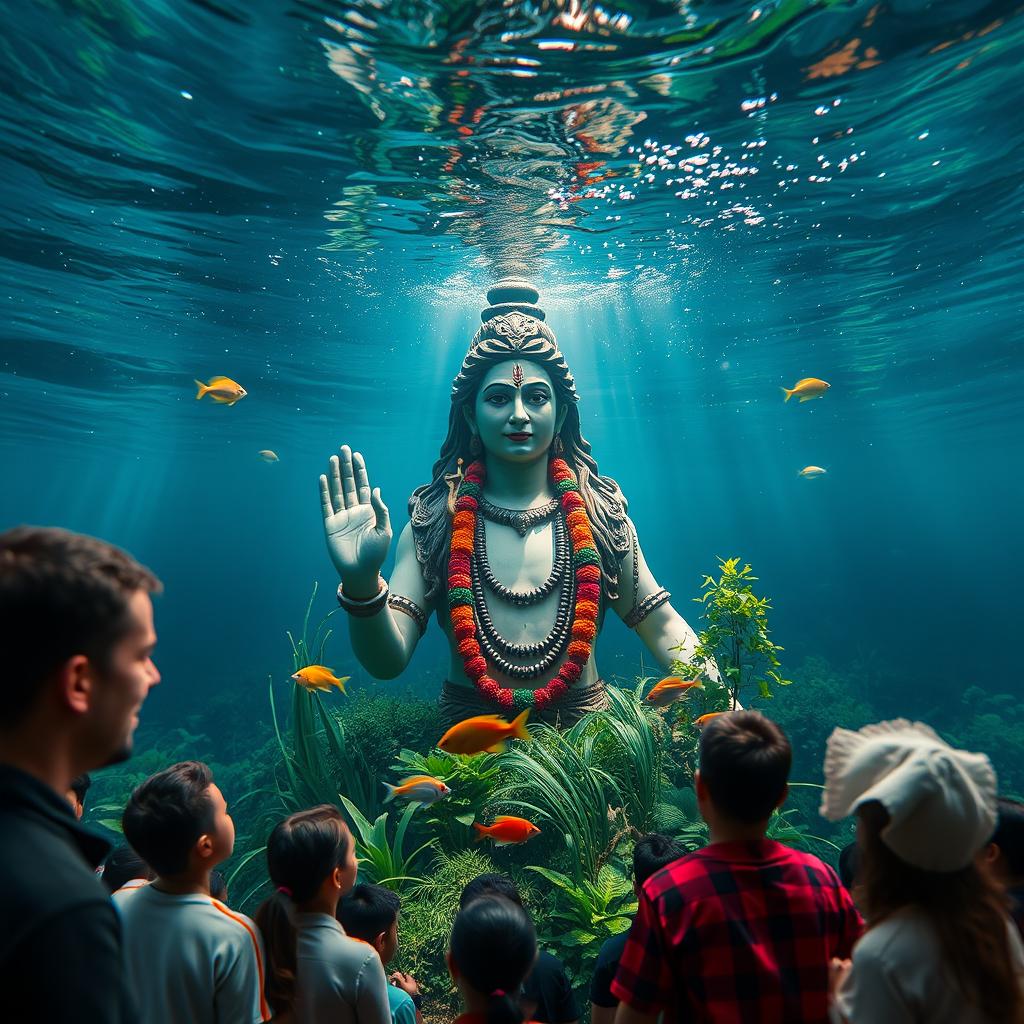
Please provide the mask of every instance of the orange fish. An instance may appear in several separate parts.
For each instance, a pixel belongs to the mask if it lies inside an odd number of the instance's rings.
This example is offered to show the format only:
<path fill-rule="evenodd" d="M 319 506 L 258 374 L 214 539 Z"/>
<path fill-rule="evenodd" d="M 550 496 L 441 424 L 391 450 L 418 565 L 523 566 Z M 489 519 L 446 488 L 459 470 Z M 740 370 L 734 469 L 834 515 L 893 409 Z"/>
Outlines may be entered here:
<path fill-rule="evenodd" d="M 197 401 L 208 393 L 214 401 L 231 406 L 242 398 L 246 397 L 247 393 L 243 387 L 235 381 L 224 376 L 213 376 L 207 384 L 195 379 L 198 390 L 196 397 Z"/>
<path fill-rule="evenodd" d="M 396 787 L 383 781 L 388 793 L 383 803 L 387 803 L 397 798 L 403 798 L 409 801 L 429 805 L 449 795 L 451 791 L 444 783 L 434 777 L 422 775 L 405 778 Z"/>
<path fill-rule="evenodd" d="M 728 712 L 713 712 L 702 715 L 693 721 L 693 725 L 698 728 L 702 728 L 711 720 Z"/>
<path fill-rule="evenodd" d="M 475 822 L 473 826 L 478 833 L 475 841 L 479 842 L 488 837 L 495 841 L 496 845 L 507 845 L 520 844 L 526 842 L 541 831 L 538 827 L 524 818 L 513 816 L 500 815 L 495 817 L 494 823 L 490 826 L 484 826 Z"/>
<path fill-rule="evenodd" d="M 351 677 L 336 677 L 330 669 L 320 665 L 313 665 L 302 668 L 291 676 L 296 683 L 311 691 L 329 692 L 331 686 L 335 686 L 345 695 L 345 684 Z"/>
<path fill-rule="evenodd" d="M 684 695 L 692 688 L 704 688 L 701 679 L 685 680 L 678 677 L 667 677 L 658 682 L 646 696 L 645 702 L 656 707 L 666 707 Z"/>
<path fill-rule="evenodd" d="M 799 396 L 800 403 L 820 397 L 830 388 L 830 384 L 820 379 L 811 377 L 799 380 L 792 389 L 781 388 L 786 396 L 784 401 L 788 401 L 794 394 Z"/>
<path fill-rule="evenodd" d="M 826 471 L 824 468 L 812 465 L 809 465 L 799 471 L 798 475 L 805 478 L 811 479 L 826 475 Z"/>
<path fill-rule="evenodd" d="M 506 748 L 506 740 L 510 738 L 531 739 L 525 725 L 530 709 L 526 709 L 510 723 L 496 714 L 479 715 L 458 723 L 447 731 L 437 744 L 439 748 L 449 753 L 470 755 L 485 751 L 493 753 L 503 752 Z"/>

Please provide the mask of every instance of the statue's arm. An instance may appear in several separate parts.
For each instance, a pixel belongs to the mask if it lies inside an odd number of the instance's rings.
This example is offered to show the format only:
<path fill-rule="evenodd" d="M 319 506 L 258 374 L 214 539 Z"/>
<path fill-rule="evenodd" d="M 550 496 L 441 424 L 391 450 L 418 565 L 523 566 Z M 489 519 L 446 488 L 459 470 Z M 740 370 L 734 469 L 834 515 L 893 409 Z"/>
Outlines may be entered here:
<path fill-rule="evenodd" d="M 349 632 L 354 653 L 366 671 L 379 680 L 396 678 L 407 666 L 422 634 L 415 617 L 389 604 L 377 614 L 368 618 L 349 616 Z M 407 524 L 400 535 L 394 568 L 389 583 L 390 596 L 403 598 L 417 607 L 425 618 L 429 619 L 430 609 L 425 600 L 425 586 L 420 565 L 416 557 L 411 524 Z"/>
<path fill-rule="evenodd" d="M 667 599 L 659 603 L 658 596 L 665 593 L 651 572 L 639 543 L 633 523 L 627 518 L 627 524 L 633 539 L 629 550 L 621 562 L 619 589 L 619 597 L 610 604 L 627 625 L 634 629 L 650 653 L 665 670 L 670 670 L 672 662 L 676 660 L 689 661 L 697 644 L 697 636 L 693 629 Z M 704 672 L 710 679 L 720 680 L 719 669 L 712 659 L 704 664 Z M 654 607 L 645 614 L 644 601 L 655 603 Z"/>

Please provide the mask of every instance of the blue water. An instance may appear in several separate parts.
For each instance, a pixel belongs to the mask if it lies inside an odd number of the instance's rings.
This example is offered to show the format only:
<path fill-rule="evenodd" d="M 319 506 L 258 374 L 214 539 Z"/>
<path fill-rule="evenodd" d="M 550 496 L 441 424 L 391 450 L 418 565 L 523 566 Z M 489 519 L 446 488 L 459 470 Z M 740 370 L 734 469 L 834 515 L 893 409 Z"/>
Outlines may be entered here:
<path fill-rule="evenodd" d="M 174 723 L 220 694 L 236 695 L 239 716 L 264 716 L 266 679 L 291 663 L 285 629 L 298 626 L 314 579 L 327 612 L 335 582 L 323 543 L 316 478 L 342 442 L 361 450 L 400 531 L 412 487 L 425 482 L 445 432 L 451 382 L 477 324 L 486 286 L 510 271 L 532 279 L 578 384 L 583 428 L 602 471 L 622 485 L 650 566 L 695 626 L 700 578 L 729 554 L 749 560 L 773 602 L 772 627 L 791 671 L 809 656 L 879 667 L 859 684 L 912 716 L 955 707 L 968 686 L 1018 695 L 1024 396 L 1021 347 L 1024 148 L 1020 146 L 1021 7 L 980 3 L 447 4 L 56 1 L 2 5 L 11 30 L 1 42 L 0 524 L 42 522 L 98 534 L 128 548 L 166 583 L 156 612 L 163 682 L 146 707 L 146 723 Z M 610 620 L 596 650 L 602 673 L 627 678 L 640 670 L 640 643 Z M 434 625 L 405 675 L 387 686 L 435 692 L 448 655 Z M 232 408 L 195 401 L 193 380 L 217 374 L 240 380 L 249 396 Z M 780 388 L 811 375 L 833 385 L 821 401 L 783 404 Z M 330 663 L 368 685 L 342 629 L 330 640 Z M 808 463 L 828 469 L 815 481 L 796 475 Z M 255 453 L 268 447 L 281 457 L 268 466 Z"/>

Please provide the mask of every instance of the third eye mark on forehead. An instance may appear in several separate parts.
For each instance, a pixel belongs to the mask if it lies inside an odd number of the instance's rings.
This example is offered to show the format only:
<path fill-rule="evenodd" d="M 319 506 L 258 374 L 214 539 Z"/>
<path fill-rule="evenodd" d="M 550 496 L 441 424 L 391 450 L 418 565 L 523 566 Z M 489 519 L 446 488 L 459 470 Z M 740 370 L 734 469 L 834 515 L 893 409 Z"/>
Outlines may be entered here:
<path fill-rule="evenodd" d="M 539 379 L 527 380 L 522 384 L 522 390 L 531 389 L 536 389 L 542 391 L 547 395 L 551 395 L 547 384 Z M 485 396 L 490 393 L 493 389 L 500 389 L 510 391 L 517 387 L 510 381 L 497 381 L 489 385 L 484 391 Z"/>

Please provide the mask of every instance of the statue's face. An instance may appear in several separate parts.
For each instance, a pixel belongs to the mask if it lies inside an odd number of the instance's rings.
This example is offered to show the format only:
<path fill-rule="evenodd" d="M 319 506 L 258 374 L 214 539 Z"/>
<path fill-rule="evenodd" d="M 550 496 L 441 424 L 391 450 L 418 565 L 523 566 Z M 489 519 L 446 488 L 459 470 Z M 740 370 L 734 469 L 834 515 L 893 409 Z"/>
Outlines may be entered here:
<path fill-rule="evenodd" d="M 483 447 L 489 456 L 512 462 L 529 462 L 545 456 L 563 422 L 566 410 L 558 411 L 555 392 L 550 378 L 544 368 L 526 360 L 511 359 L 492 366 L 485 375 L 477 392 L 472 416 L 466 414 L 471 427 L 475 427 Z"/>

